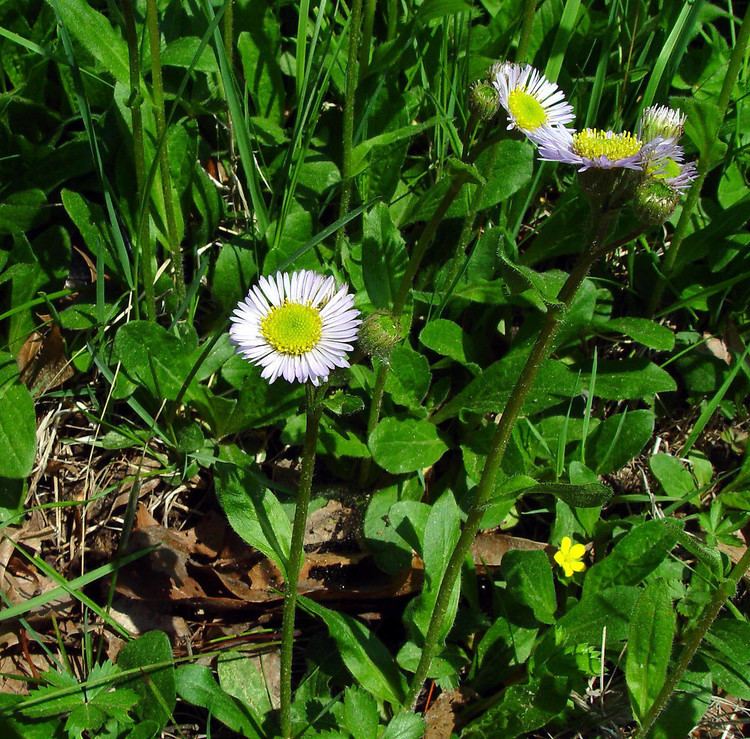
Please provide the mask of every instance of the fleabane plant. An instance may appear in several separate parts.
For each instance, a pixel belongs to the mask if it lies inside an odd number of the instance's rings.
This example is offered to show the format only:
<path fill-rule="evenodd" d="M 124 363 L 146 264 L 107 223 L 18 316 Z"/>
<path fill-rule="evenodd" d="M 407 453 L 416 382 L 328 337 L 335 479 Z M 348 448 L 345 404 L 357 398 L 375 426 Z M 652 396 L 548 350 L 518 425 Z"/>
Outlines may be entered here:
<path fill-rule="evenodd" d="M 349 367 L 348 355 L 358 335 L 361 319 L 347 285 L 337 286 L 333 277 L 325 277 L 308 269 L 289 273 L 278 272 L 270 277 L 261 277 L 235 309 L 231 318 L 230 338 L 239 354 L 253 364 L 262 368 L 261 376 L 271 384 L 280 378 L 292 383 L 304 383 L 306 387 L 306 431 L 289 553 L 284 573 L 286 582 L 282 622 L 280 694 L 281 736 L 292 736 L 292 663 L 298 579 L 303 559 L 303 541 L 310 499 L 321 408 L 330 373 L 335 369 Z"/>
<path fill-rule="evenodd" d="M 563 315 L 572 302 L 593 264 L 614 247 L 608 239 L 622 209 L 627 206 L 633 207 L 644 225 L 663 222 L 674 209 L 680 194 L 695 177 L 695 166 L 685 163 L 684 153 L 678 142 L 685 123 L 684 115 L 662 105 L 646 109 L 636 131 L 617 131 L 588 128 L 578 131 L 567 126 L 573 119 L 573 111 L 560 89 L 532 67 L 504 62 L 494 66 L 490 73 L 502 107 L 508 115 L 508 129 L 517 129 L 536 145 L 541 160 L 573 165 L 578 171 L 578 179 L 590 206 L 589 239 L 557 296 L 557 304 L 548 308 L 544 321 L 504 407 L 494 432 L 481 476 L 461 534 L 448 562 L 439 588 L 421 656 L 408 697 L 414 704 L 452 617 L 451 599 L 463 565 L 481 525 L 484 507 L 491 494 L 515 425 L 541 366 L 549 356 Z M 556 558 L 568 577 L 584 569 L 584 547 L 565 537 Z M 662 199 L 652 206 L 646 218 L 640 211 L 636 195 L 643 188 L 660 189 Z"/>

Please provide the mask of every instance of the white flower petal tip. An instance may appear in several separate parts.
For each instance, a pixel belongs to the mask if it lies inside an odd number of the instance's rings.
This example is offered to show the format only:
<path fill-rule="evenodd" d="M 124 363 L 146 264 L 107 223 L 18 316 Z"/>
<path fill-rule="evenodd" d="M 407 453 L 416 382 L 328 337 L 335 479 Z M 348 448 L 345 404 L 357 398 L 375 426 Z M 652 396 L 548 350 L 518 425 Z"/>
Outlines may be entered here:
<path fill-rule="evenodd" d="M 500 104 L 508 114 L 509 128 L 517 128 L 536 144 L 539 136 L 570 123 L 574 118 L 573 108 L 565 99 L 564 94 L 555 83 L 550 82 L 543 74 L 530 65 L 521 65 L 509 62 L 494 64 L 490 72 L 491 81 L 497 91 Z"/>
<path fill-rule="evenodd" d="M 270 277 L 261 277 L 235 309 L 231 317 L 230 338 L 238 353 L 248 361 L 262 368 L 261 376 L 273 384 L 280 376 L 289 382 L 311 382 L 315 387 L 326 380 L 334 368 L 349 366 L 346 354 L 357 337 L 361 320 L 346 285 L 337 289 L 334 278 L 322 276 L 308 269 L 291 273 L 277 273 Z"/>

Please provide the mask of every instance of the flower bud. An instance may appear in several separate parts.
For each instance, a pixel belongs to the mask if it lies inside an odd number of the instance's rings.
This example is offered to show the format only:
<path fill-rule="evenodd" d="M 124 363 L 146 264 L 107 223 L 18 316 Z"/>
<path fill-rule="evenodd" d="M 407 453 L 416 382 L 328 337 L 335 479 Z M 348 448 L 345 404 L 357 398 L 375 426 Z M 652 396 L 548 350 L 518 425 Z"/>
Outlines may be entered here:
<path fill-rule="evenodd" d="M 636 188 L 633 206 L 636 215 L 641 222 L 648 225 L 661 225 L 671 216 L 679 200 L 679 194 L 663 181 L 655 178 L 647 178 Z"/>
<path fill-rule="evenodd" d="M 398 324 L 390 314 L 383 312 L 377 312 L 368 316 L 360 327 L 358 341 L 363 351 L 369 355 L 377 358 L 384 363 L 388 364 L 392 350 L 402 339 Z"/>
<path fill-rule="evenodd" d="M 498 92 L 492 84 L 486 81 L 477 81 L 471 86 L 470 97 L 470 104 L 472 111 L 476 113 L 482 120 L 490 120 L 495 116 L 499 109 L 500 102 Z"/>
<path fill-rule="evenodd" d="M 681 111 L 659 105 L 647 107 L 643 112 L 639 124 L 639 138 L 646 142 L 659 138 L 677 140 L 683 135 L 686 116 Z"/>

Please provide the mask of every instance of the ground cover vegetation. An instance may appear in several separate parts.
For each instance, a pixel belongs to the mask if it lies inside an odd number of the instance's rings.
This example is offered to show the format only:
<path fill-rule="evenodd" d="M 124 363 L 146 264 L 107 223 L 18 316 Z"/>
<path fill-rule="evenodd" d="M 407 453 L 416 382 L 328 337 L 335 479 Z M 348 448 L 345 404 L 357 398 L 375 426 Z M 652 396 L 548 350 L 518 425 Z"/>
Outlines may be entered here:
<path fill-rule="evenodd" d="M 233 0 L 8 0 L 0 5 L 0 595 L 0 727 L 5 737 L 285 736 L 358 737 L 738 737 L 746 735 L 750 694 L 748 404 L 748 144 L 750 136 L 746 5 L 729 2 L 542 0 L 302 0 L 298 3 Z"/>

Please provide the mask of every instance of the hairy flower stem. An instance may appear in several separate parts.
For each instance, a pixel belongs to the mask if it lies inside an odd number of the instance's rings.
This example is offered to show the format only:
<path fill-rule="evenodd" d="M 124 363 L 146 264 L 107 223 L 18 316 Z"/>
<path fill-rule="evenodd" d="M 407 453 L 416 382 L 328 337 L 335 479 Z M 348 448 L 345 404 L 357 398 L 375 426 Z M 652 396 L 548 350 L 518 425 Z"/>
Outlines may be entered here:
<path fill-rule="evenodd" d="M 616 216 L 617 211 L 598 211 L 593 214 L 593 235 L 588 249 L 582 253 L 558 295 L 558 304 L 549 307 L 545 320 L 518 379 L 510 395 L 494 434 L 479 484 L 458 542 L 450 558 L 440 585 L 421 656 L 405 703 L 413 709 L 445 632 L 451 595 L 460 576 L 462 567 L 478 531 L 484 512 L 484 507 L 493 489 L 512 431 L 542 364 L 551 352 L 555 336 L 561 321 L 593 263 L 606 251 L 606 238 L 613 220 Z"/>
<path fill-rule="evenodd" d="M 147 0 L 147 22 L 151 52 L 152 84 L 157 135 L 160 143 L 159 150 L 159 163 L 167 229 L 167 239 L 172 258 L 175 289 L 178 303 L 183 303 L 185 296 L 185 288 L 181 248 L 178 240 L 170 173 L 163 86 L 160 56 L 160 36 L 156 0 Z"/>
<path fill-rule="evenodd" d="M 342 141 L 343 145 L 342 178 L 343 182 L 339 207 L 339 219 L 344 218 L 349 210 L 353 184 L 352 173 L 352 158 L 354 123 L 354 116 L 358 78 L 358 58 L 362 9 L 362 0 L 352 0 L 349 28 L 349 41 L 343 123 Z M 336 240 L 336 252 L 339 253 L 345 234 L 344 226 L 338 230 Z"/>
<path fill-rule="evenodd" d="M 374 22 L 374 18 L 376 6 L 376 0 L 365 0 L 362 41 L 360 52 L 360 77 L 366 76 L 369 64 Z"/>
<path fill-rule="evenodd" d="M 399 322 L 414 279 L 428 247 L 432 241 L 439 225 L 466 180 L 466 175 L 462 172 L 458 172 L 454 177 L 449 188 L 432 217 L 424 229 L 412 253 L 399 286 L 392 310 L 393 317 Z M 382 362 L 377 372 L 370 408 L 367 427 L 367 439 L 371 435 L 378 423 L 382 406 L 383 398 L 389 367 L 386 362 Z M 367 481 L 371 465 L 371 458 L 364 458 L 360 467 L 359 482 L 360 486 L 364 486 Z"/>
<path fill-rule="evenodd" d="M 310 501 L 319 424 L 322 410 L 321 402 L 325 388 L 316 389 L 308 382 L 306 388 L 306 428 L 299 485 L 292 530 L 289 559 L 286 572 L 286 587 L 283 606 L 280 669 L 280 703 L 281 735 L 286 739 L 292 736 L 291 708 L 292 700 L 292 665 L 296 603 L 297 599 L 297 586 L 304 553 L 303 546 L 304 534 Z"/>
<path fill-rule="evenodd" d="M 659 307 L 666 285 L 674 271 L 680 249 L 687 234 L 693 212 L 699 201 L 701 189 L 709 171 L 710 162 L 701 160 L 699 164 L 699 174 L 692 184 L 685 201 L 671 242 L 665 253 L 662 268 L 663 277 L 656 283 L 649 305 L 649 313 L 653 314 Z M 709 140 L 713 142 L 718 141 L 719 129 L 727 111 L 733 90 L 736 84 L 740 68 L 744 59 L 750 37 L 750 4 L 746 10 L 730 59 L 717 103 L 718 113 L 716 130 L 712 131 Z"/>
<path fill-rule="evenodd" d="M 678 661 L 643 720 L 642 724 L 634 739 L 646 739 L 655 722 L 667 706 L 685 672 L 689 666 L 703 639 L 726 602 L 736 591 L 739 582 L 750 566 L 750 549 L 748 547 L 727 578 L 716 589 L 697 626 L 691 631 Z"/>
<path fill-rule="evenodd" d="M 133 138 L 133 150 L 137 193 L 136 200 L 140 212 L 136 220 L 138 225 L 136 241 L 140 254 L 141 270 L 144 286 L 147 318 L 154 322 L 156 318 L 156 310 L 153 284 L 154 278 L 153 274 L 152 251 L 148 231 L 150 199 L 145 192 L 145 155 L 143 126 L 141 110 L 142 100 L 138 41 L 134 8 L 132 0 L 123 0 L 123 12 L 125 24 L 125 32 L 128 48 L 130 89 L 128 104 L 130 108 Z"/>
<path fill-rule="evenodd" d="M 522 25 L 520 38 L 516 56 L 516 61 L 521 64 L 528 61 L 527 57 L 531 36 L 536 7 L 536 0 L 525 0 L 524 5 Z"/>

